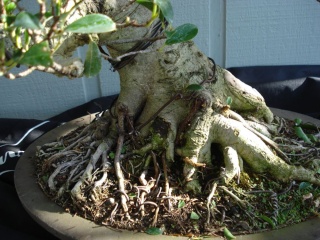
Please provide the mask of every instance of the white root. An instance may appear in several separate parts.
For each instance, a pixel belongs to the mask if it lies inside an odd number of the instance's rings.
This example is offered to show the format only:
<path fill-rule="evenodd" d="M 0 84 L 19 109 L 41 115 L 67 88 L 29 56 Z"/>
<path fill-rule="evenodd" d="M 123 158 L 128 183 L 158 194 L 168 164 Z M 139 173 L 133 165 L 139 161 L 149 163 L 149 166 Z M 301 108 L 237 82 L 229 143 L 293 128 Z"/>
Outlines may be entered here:
<path fill-rule="evenodd" d="M 233 111 L 229 110 L 228 113 L 229 113 L 229 117 L 242 123 L 245 128 L 246 128 L 256 135 L 263 141 L 274 149 L 279 155 L 282 159 L 288 162 L 289 162 L 289 160 L 285 153 L 284 153 L 281 151 L 276 143 L 270 139 L 253 128 L 249 126 L 249 125 L 242 117 L 242 116 Z"/>
<path fill-rule="evenodd" d="M 120 156 L 124 141 L 124 134 L 123 136 L 124 130 L 124 112 L 121 112 L 118 117 L 119 130 L 120 132 L 117 143 L 117 147 L 115 155 L 114 164 L 115 172 L 118 179 L 118 185 L 119 189 L 118 191 L 123 193 L 127 192 L 125 190 L 124 175 L 121 169 Z M 127 213 L 128 213 L 128 209 L 126 196 L 123 194 L 121 194 L 121 204 L 124 211 L 127 215 L 129 217 Z"/>
<path fill-rule="evenodd" d="M 98 147 L 96 151 L 91 157 L 90 161 L 87 166 L 80 179 L 75 185 L 71 191 L 71 195 L 76 198 L 80 200 L 82 199 L 81 192 L 81 188 L 84 182 L 89 179 L 90 181 L 92 178 L 92 172 L 94 169 L 97 162 L 103 153 L 104 152 L 109 150 L 109 147 L 107 143 L 106 142 L 102 142 Z"/>
<path fill-rule="evenodd" d="M 235 177 L 237 177 L 237 183 L 239 183 L 240 179 L 240 173 L 242 169 L 242 160 L 238 155 L 237 151 L 233 148 L 229 146 L 227 147 L 225 147 L 223 152 L 224 156 L 225 169 L 221 174 L 223 178 L 225 183 L 227 184 Z"/>
<path fill-rule="evenodd" d="M 50 176 L 48 180 L 48 187 L 49 187 L 51 191 L 56 191 L 55 183 L 54 180 L 57 175 L 62 171 L 78 163 L 80 161 L 76 159 L 79 157 L 71 161 L 60 164 Z"/>
<path fill-rule="evenodd" d="M 257 122 L 252 121 L 248 120 L 246 120 L 246 122 L 249 126 L 262 134 L 268 138 L 270 138 L 271 140 L 270 128 L 264 125 Z"/>
<path fill-rule="evenodd" d="M 211 202 L 214 195 L 216 191 L 217 186 L 217 182 L 216 184 L 215 182 L 212 188 L 210 193 L 207 198 L 207 224 L 211 223 L 210 222 L 210 216 L 214 217 L 214 213 L 212 207 L 213 209 Z"/>
<path fill-rule="evenodd" d="M 108 160 L 107 153 L 105 150 L 102 155 L 102 168 L 103 174 L 101 178 L 95 182 L 94 187 L 95 188 L 101 186 L 107 179 L 107 175 L 108 177 L 107 171 L 112 167 L 110 162 Z"/>

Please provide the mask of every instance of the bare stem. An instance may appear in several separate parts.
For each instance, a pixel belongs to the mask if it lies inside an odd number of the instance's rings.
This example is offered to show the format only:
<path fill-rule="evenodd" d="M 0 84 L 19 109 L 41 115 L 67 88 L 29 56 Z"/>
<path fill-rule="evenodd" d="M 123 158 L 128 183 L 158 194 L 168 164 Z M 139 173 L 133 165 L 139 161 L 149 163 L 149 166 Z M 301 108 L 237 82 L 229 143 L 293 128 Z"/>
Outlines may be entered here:
<path fill-rule="evenodd" d="M 5 77 L 12 80 L 19 78 L 25 77 L 30 74 L 35 70 L 38 68 L 34 67 L 30 67 L 32 68 L 28 68 L 28 69 L 17 74 L 10 73 L 8 72 L 4 74 Z"/>

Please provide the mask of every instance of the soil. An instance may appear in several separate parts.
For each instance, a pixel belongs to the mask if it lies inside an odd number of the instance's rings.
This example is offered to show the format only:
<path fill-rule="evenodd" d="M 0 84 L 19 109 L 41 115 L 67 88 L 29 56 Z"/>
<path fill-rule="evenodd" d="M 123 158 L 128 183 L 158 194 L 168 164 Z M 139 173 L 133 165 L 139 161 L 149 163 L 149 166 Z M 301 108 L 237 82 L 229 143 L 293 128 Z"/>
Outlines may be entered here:
<path fill-rule="evenodd" d="M 117 178 L 113 167 L 102 167 L 95 169 L 92 179 L 85 182 L 83 201 L 71 197 L 70 191 L 75 183 L 72 178 L 82 173 L 87 164 L 88 160 L 76 164 L 60 172 L 54 179 L 56 191 L 52 191 L 48 186 L 48 178 L 58 167 L 74 158 L 74 154 L 59 158 L 49 158 L 63 148 L 70 146 L 83 130 L 84 126 L 58 140 L 59 145 L 49 144 L 41 147 L 36 161 L 38 182 L 46 195 L 71 214 L 80 216 L 102 225 L 116 229 L 124 229 L 151 234 L 181 235 L 190 237 L 203 236 L 222 236 L 255 233 L 285 227 L 319 215 L 320 188 L 305 182 L 290 182 L 284 183 L 273 180 L 267 174 L 255 174 L 245 165 L 239 179 L 235 179 L 225 187 L 219 177 L 224 164 L 222 156 L 217 146 L 212 145 L 213 168 L 198 168 L 202 190 L 201 194 L 193 195 L 185 192 L 183 188 L 184 184 L 181 169 L 182 162 L 179 158 L 169 166 L 162 159 L 164 154 L 160 152 L 154 152 L 147 165 L 145 158 L 130 153 L 130 149 L 124 149 L 121 164 L 125 179 L 125 193 L 118 190 Z M 283 119 L 281 131 L 278 136 L 274 139 L 285 153 L 290 157 L 291 164 L 319 168 L 319 155 L 320 145 L 319 140 L 311 145 L 304 142 L 296 135 L 294 122 Z M 81 143 L 73 147 L 73 151 L 83 157 L 85 152 L 90 148 L 90 143 Z M 305 133 L 318 134 L 318 129 L 313 125 L 303 126 Z M 128 212 L 124 211 L 120 203 L 120 195 L 127 197 Z M 110 152 L 107 160 L 112 166 L 114 154 Z M 94 185 L 98 180 L 103 178 L 108 176 L 99 187 Z"/>

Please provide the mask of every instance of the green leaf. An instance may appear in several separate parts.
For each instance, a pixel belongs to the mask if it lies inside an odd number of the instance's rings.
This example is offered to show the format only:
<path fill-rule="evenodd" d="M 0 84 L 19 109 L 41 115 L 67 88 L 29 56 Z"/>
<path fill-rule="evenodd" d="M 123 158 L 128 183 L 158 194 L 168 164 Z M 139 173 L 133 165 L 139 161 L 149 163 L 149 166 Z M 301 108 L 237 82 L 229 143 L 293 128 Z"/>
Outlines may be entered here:
<path fill-rule="evenodd" d="M 228 106 L 229 104 L 229 107 L 232 103 L 232 99 L 229 95 L 227 98 L 226 104 L 227 103 Z"/>
<path fill-rule="evenodd" d="M 213 199 L 210 204 L 210 209 L 214 209 L 216 207 L 216 203 Z"/>
<path fill-rule="evenodd" d="M 12 66 L 16 66 L 20 61 L 23 55 L 22 51 L 20 50 L 22 49 L 15 49 L 12 53 L 12 55 L 11 59 L 5 62 L 5 66 L 9 67 L 10 69 Z"/>
<path fill-rule="evenodd" d="M 52 5 L 53 15 L 58 16 L 62 15 L 61 14 L 61 7 L 62 3 L 61 0 L 56 0 L 56 1 L 52 3 L 53 7 Z"/>
<path fill-rule="evenodd" d="M 167 39 L 165 43 L 166 45 L 170 45 L 182 42 L 188 41 L 195 37 L 196 36 L 198 32 L 198 28 L 193 24 L 191 24 L 187 23 L 189 24 L 184 24 L 176 28 L 175 30 L 171 31 L 166 31 L 165 34 L 166 32 Z"/>
<path fill-rule="evenodd" d="M 116 24 L 112 19 L 107 16 L 100 14 L 89 14 L 75 21 L 66 27 L 65 31 L 76 33 L 82 33 L 86 34 L 95 33 L 101 33 L 110 32 L 116 30 Z"/>
<path fill-rule="evenodd" d="M 178 204 L 178 208 L 181 208 L 185 206 L 185 201 L 181 200 L 179 200 Z"/>
<path fill-rule="evenodd" d="M 43 175 L 42 177 L 42 181 L 46 183 L 48 182 L 49 176 L 47 175 Z"/>
<path fill-rule="evenodd" d="M 294 118 L 295 125 L 298 126 L 302 123 L 302 120 L 298 118 L 296 118 L 295 120 Z"/>
<path fill-rule="evenodd" d="M 159 7 L 163 15 L 167 21 L 171 24 L 173 23 L 173 17 L 174 15 L 172 6 L 170 0 L 155 0 L 155 2 Z"/>
<path fill-rule="evenodd" d="M 31 29 L 38 30 L 43 28 L 43 27 L 38 18 L 35 16 L 27 12 L 23 12 L 25 11 L 21 12 L 17 15 L 15 20 L 14 22 L 14 26 L 19 27 L 21 27 L 27 29 Z"/>
<path fill-rule="evenodd" d="M 300 126 L 304 129 L 306 129 L 318 131 L 319 129 L 317 125 L 310 123 L 301 123 Z"/>
<path fill-rule="evenodd" d="M 299 190 L 304 190 L 309 188 L 313 185 L 311 183 L 307 182 L 301 182 L 299 185 Z"/>
<path fill-rule="evenodd" d="M 11 14 L 16 8 L 16 4 L 13 2 L 9 2 L 11 3 L 5 4 L 5 7 L 7 14 Z"/>
<path fill-rule="evenodd" d="M 128 196 L 131 198 L 137 197 L 137 195 L 136 194 L 131 192 L 132 193 L 128 193 Z"/>
<path fill-rule="evenodd" d="M 154 235 L 161 235 L 163 232 L 163 230 L 159 228 L 155 227 L 151 227 L 147 229 L 146 232 L 147 234 Z"/>
<path fill-rule="evenodd" d="M 186 89 L 186 90 L 191 91 L 198 91 L 202 89 L 202 86 L 198 84 L 193 84 L 189 85 Z"/>
<path fill-rule="evenodd" d="M 315 143 L 319 141 L 319 139 L 314 135 L 310 134 L 306 134 L 307 136 L 310 140 L 310 141 Z"/>
<path fill-rule="evenodd" d="M 271 225 L 273 228 L 276 226 L 273 220 L 267 216 L 265 215 L 261 215 L 260 218 Z"/>
<path fill-rule="evenodd" d="M 172 24 L 173 20 L 173 9 L 169 0 L 159 0 L 155 2 L 159 7 L 160 9 L 160 14 L 159 18 L 163 21 L 165 17 L 170 24 Z M 151 11 L 153 10 L 153 0 L 136 0 L 136 2 L 142 5 L 147 8 Z M 166 13 L 166 17 L 165 15 Z"/>
<path fill-rule="evenodd" d="M 52 65 L 53 63 L 49 46 L 47 40 L 43 42 L 36 44 L 34 44 L 23 56 L 19 63 L 31 66 L 43 66 L 48 67 Z"/>
<path fill-rule="evenodd" d="M 121 154 L 125 154 L 127 150 L 126 146 L 123 146 L 121 150 Z"/>
<path fill-rule="evenodd" d="M 233 235 L 232 234 L 228 229 L 228 228 L 225 227 L 224 230 L 224 236 L 225 236 L 227 240 L 235 239 L 236 237 Z"/>
<path fill-rule="evenodd" d="M 115 157 L 115 153 L 114 152 L 110 152 L 109 155 L 110 159 L 114 159 Z"/>
<path fill-rule="evenodd" d="M 190 217 L 190 219 L 195 220 L 196 220 L 200 219 L 200 216 L 196 213 L 193 211 L 192 210 Z"/>
<path fill-rule="evenodd" d="M 298 126 L 294 127 L 296 135 L 307 143 L 309 144 L 313 144 L 312 143 L 308 137 L 304 132 L 301 127 L 296 127 Z"/>
<path fill-rule="evenodd" d="M 140 4 L 147 8 L 151 11 L 152 11 L 153 7 L 153 1 L 151 0 L 136 0 L 136 3 Z"/>
<path fill-rule="evenodd" d="M 87 77 L 91 77 L 96 75 L 100 72 L 101 68 L 101 60 L 99 48 L 95 42 L 91 41 L 88 46 L 88 49 L 86 55 L 84 66 L 84 75 Z"/>

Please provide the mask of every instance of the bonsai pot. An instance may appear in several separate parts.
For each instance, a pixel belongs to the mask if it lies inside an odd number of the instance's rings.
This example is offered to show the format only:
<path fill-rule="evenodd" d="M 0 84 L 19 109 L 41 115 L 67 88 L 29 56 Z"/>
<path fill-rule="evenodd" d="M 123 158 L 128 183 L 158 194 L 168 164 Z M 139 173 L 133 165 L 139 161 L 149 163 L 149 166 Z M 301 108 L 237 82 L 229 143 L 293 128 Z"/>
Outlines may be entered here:
<path fill-rule="evenodd" d="M 24 207 L 34 220 L 40 224 L 44 228 L 60 239 L 129 239 L 137 238 L 157 240 L 158 239 L 172 239 L 176 240 L 181 239 L 188 239 L 188 237 L 180 237 L 157 235 L 148 235 L 144 233 L 138 233 L 130 231 L 111 229 L 107 227 L 98 225 L 90 221 L 78 216 L 74 216 L 66 212 L 47 197 L 40 188 L 37 183 L 33 161 L 37 147 L 54 140 L 78 127 L 88 123 L 94 118 L 94 115 L 89 115 L 69 122 L 45 134 L 30 145 L 20 159 L 16 167 L 15 174 L 15 184 L 18 195 Z M 320 239 L 320 218 L 314 218 L 301 223 L 284 228 L 276 230 L 255 234 L 236 236 L 236 239 L 250 240 L 259 239 L 290 239 L 309 240 Z M 306 122 L 310 122 L 320 126 L 320 120 L 296 113 L 288 111 L 276 109 L 272 109 L 275 115 L 289 119 L 299 118 Z M 211 239 L 222 239 L 213 236 Z"/>

